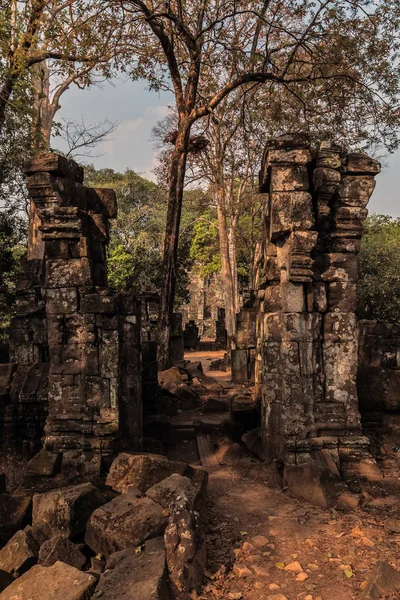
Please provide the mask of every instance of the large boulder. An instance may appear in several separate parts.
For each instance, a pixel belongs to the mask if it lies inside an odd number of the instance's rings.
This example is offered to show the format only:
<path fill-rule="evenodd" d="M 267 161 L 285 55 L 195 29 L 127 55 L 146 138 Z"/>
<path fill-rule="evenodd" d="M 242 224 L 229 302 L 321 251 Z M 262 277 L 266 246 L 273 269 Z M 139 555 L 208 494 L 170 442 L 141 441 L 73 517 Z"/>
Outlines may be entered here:
<path fill-rule="evenodd" d="M 42 566 L 49 567 L 59 561 L 79 569 L 83 568 L 86 562 L 86 558 L 82 553 L 77 545 L 71 542 L 66 536 L 58 535 L 46 541 L 41 545 L 39 553 L 39 562 Z"/>
<path fill-rule="evenodd" d="M 91 516 L 86 528 L 85 542 L 94 552 L 108 556 L 113 553 L 131 547 L 139 546 L 149 539 L 162 535 L 168 522 L 168 519 L 161 506 L 146 496 L 139 496 L 139 491 L 127 491 L 96 510 Z"/>
<path fill-rule="evenodd" d="M 159 537 L 154 539 L 147 541 L 143 550 L 139 553 L 133 548 L 129 548 L 123 551 L 112 554 L 107 562 L 105 571 L 101 576 L 96 591 L 103 600 L 120 600 L 124 599 L 153 600 L 170 600 L 167 582 L 166 565 L 166 555 L 163 537 Z"/>
<path fill-rule="evenodd" d="M 191 509 L 197 505 L 201 496 L 199 488 L 187 477 L 178 474 L 174 474 L 156 484 L 146 491 L 146 495 L 166 509 L 171 507 L 180 506 Z"/>
<path fill-rule="evenodd" d="M 14 495 L 5 493 L 0 495 L 0 545 L 4 544 L 18 531 L 24 528 L 25 525 L 29 524 L 32 514 L 32 496 Z"/>
<path fill-rule="evenodd" d="M 43 449 L 27 463 L 27 475 L 51 477 L 55 476 L 61 470 L 62 457 L 62 453 L 53 453 Z"/>
<path fill-rule="evenodd" d="M 0 551 L 0 569 L 7 572 L 16 577 L 22 574 L 31 568 L 37 562 L 38 558 L 39 547 L 30 532 L 22 530 L 16 533 Z"/>
<path fill-rule="evenodd" d="M 290 494 L 301 500 L 305 500 L 320 507 L 325 508 L 331 507 L 337 503 L 339 496 L 345 492 L 346 488 L 340 480 L 340 476 L 338 472 L 328 466 L 322 459 L 313 459 L 306 463 L 297 465 L 286 465 L 284 472 L 284 479 Z"/>
<path fill-rule="evenodd" d="M 379 600 L 384 597 L 397 598 L 400 594 L 400 572 L 399 572 L 386 562 L 380 561 L 375 564 L 361 596 L 361 600 Z"/>
<path fill-rule="evenodd" d="M 163 391 L 167 391 L 169 395 L 173 396 L 178 408 L 182 410 L 191 410 L 197 408 L 200 402 L 199 397 L 189 386 L 183 383 L 179 384 L 171 383 L 167 387 L 163 387 Z"/>
<path fill-rule="evenodd" d="M 92 512 L 106 502 L 106 498 L 95 486 L 90 483 L 84 483 L 79 485 L 69 486 L 41 494 L 36 494 L 33 499 L 33 507 L 32 524 L 35 531 L 45 539 L 49 539 L 57 535 L 62 535 L 70 538 L 78 535 L 84 533 L 87 521 Z"/>
<path fill-rule="evenodd" d="M 167 389 L 172 384 L 179 385 L 183 383 L 188 379 L 187 375 L 182 375 L 179 369 L 175 366 L 169 369 L 162 371 L 158 373 L 158 382 L 161 387 Z"/>
<path fill-rule="evenodd" d="M 89 600 L 96 584 L 96 578 L 61 562 L 57 562 L 52 567 L 45 567 L 37 565 L 33 567 L 27 572 L 8 586 L 0 595 L 0 600 Z"/>
<path fill-rule="evenodd" d="M 262 459 L 264 458 L 263 448 L 262 433 L 261 426 L 251 430 L 246 433 L 242 436 L 242 441 L 249 450 L 259 458 Z"/>
<path fill-rule="evenodd" d="M 174 597 L 187 598 L 190 590 L 195 589 L 200 589 L 206 564 L 206 544 L 204 535 L 202 534 L 197 514 L 187 509 L 172 512 L 164 536 L 170 585 Z"/>
<path fill-rule="evenodd" d="M 130 487 L 138 488 L 144 492 L 152 486 L 162 480 L 174 473 L 184 474 L 187 468 L 187 464 L 176 461 L 170 461 L 166 458 L 160 455 L 139 453 L 131 453 L 123 452 L 118 455 L 112 464 L 105 484 L 118 492 L 124 492 Z"/>

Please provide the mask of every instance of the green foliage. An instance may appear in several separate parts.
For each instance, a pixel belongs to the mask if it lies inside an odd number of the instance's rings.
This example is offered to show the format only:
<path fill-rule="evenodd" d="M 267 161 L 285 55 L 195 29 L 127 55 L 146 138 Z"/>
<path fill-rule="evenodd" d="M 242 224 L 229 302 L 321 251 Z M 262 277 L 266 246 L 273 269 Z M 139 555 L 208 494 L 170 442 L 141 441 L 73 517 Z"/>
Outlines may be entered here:
<path fill-rule="evenodd" d="M 190 249 L 190 257 L 193 262 L 194 272 L 197 272 L 201 277 L 206 277 L 221 270 L 221 260 L 219 248 L 218 221 L 217 223 L 216 209 L 211 207 L 197 218 L 193 226 L 193 237 Z"/>
<path fill-rule="evenodd" d="M 111 237 L 108 252 L 108 264 L 109 284 L 119 289 L 129 289 L 138 294 L 146 292 L 159 293 L 162 286 L 163 267 L 162 258 L 167 206 L 167 191 L 129 169 L 124 173 L 115 172 L 111 169 L 96 169 L 91 166 L 85 169 L 85 184 L 97 187 L 111 187 L 116 191 L 118 206 L 118 218 L 111 222 Z M 178 252 L 178 263 L 176 304 L 180 305 L 187 297 L 188 270 L 190 261 L 189 255 L 191 236 L 191 227 L 186 227 L 181 236 Z M 186 225 L 190 223 L 191 202 L 188 202 L 189 207 L 181 219 Z M 193 193 L 189 193 L 189 200 L 193 198 Z"/>
<path fill-rule="evenodd" d="M 19 243 L 19 226 L 18 219 L 8 212 L 0 212 L 0 342 L 6 341 L 8 337 L 8 330 L 10 323 L 15 311 L 15 301 L 16 283 L 19 272 L 20 262 L 26 251 L 25 247 Z"/>
<path fill-rule="evenodd" d="M 162 263 L 161 259 L 163 232 L 165 226 L 166 210 L 166 194 L 164 190 L 152 182 L 141 177 L 131 170 L 127 170 L 124 174 L 108 169 L 102 169 L 97 171 L 92 167 L 87 167 L 85 181 L 87 185 L 99 187 L 111 187 L 116 191 L 118 206 L 118 216 L 111 226 L 111 239 L 109 247 L 108 268 L 110 285 L 120 289 L 130 289 L 136 293 L 151 292 L 156 292 L 160 290 L 162 274 Z"/>
<path fill-rule="evenodd" d="M 359 318 L 393 322 L 400 321 L 400 218 L 395 219 L 389 216 L 379 215 L 373 215 L 368 218 L 359 256 L 358 308 L 358 314 Z"/>

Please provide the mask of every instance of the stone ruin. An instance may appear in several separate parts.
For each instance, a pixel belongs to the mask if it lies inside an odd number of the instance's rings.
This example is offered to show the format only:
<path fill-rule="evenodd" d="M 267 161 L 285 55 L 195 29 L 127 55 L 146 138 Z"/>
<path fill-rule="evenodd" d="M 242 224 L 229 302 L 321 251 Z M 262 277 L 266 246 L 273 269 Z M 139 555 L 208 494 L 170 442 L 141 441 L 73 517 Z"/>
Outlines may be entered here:
<path fill-rule="evenodd" d="M 11 338 L 11 363 L 0 367 L 0 419 L 2 444 L 16 448 L 22 444 L 33 450 L 42 434 L 44 449 L 63 454 L 63 464 L 82 461 L 98 470 L 102 455 L 114 454 L 122 448 L 140 449 L 142 430 L 141 361 L 140 344 L 140 308 L 132 293 L 112 291 L 107 284 L 106 247 L 109 240 L 109 220 L 117 216 L 116 194 L 110 189 L 94 189 L 83 186 L 83 169 L 74 162 L 56 154 L 45 154 L 32 159 L 26 167 L 27 183 L 31 204 L 28 256 L 23 268 L 24 273 L 18 285 L 17 300 L 17 315 L 12 324 Z"/>
<path fill-rule="evenodd" d="M 357 379 L 357 386 L 363 431 L 373 439 L 379 436 L 390 427 L 392 418 L 400 410 L 400 324 L 381 322 L 369 320 L 360 320 L 359 325 L 359 345 Z"/>
<path fill-rule="evenodd" d="M 375 186 L 374 176 L 380 172 L 380 164 L 363 153 L 344 153 L 340 147 L 322 143 L 314 152 L 305 136 L 284 136 L 266 146 L 260 176 L 260 191 L 265 199 L 266 244 L 263 282 L 258 293 L 256 383 L 256 395 L 260 401 L 264 459 L 283 461 L 288 475 L 292 466 L 304 465 L 317 456 L 336 465 L 338 472 L 347 475 L 362 475 L 368 469 L 374 469 L 368 449 L 369 441 L 362 433 L 356 383 L 358 355 L 358 327 L 355 313 L 357 297 L 357 257 L 360 247 L 364 219 L 368 216 L 366 206 Z"/>
<path fill-rule="evenodd" d="M 189 302 L 182 306 L 183 322 L 185 326 L 185 347 L 188 349 L 196 347 L 196 338 L 198 337 L 197 347 L 204 350 L 215 350 L 226 349 L 227 345 L 227 337 L 225 325 L 225 315 L 223 289 L 221 279 L 219 275 L 214 273 L 210 276 L 204 278 L 193 272 L 190 275 L 188 288 L 189 294 Z M 209 341 L 214 339 L 214 343 Z"/>

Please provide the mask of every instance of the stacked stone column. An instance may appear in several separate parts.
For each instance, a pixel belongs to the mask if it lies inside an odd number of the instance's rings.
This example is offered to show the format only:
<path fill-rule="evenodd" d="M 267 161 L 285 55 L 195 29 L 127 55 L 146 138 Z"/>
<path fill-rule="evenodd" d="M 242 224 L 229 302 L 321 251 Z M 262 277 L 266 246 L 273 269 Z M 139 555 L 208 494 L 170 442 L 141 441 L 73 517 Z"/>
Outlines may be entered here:
<path fill-rule="evenodd" d="M 308 460 L 314 451 L 327 447 L 338 464 L 343 457 L 365 451 L 368 441 L 361 434 L 356 385 L 358 332 L 355 314 L 356 304 L 357 256 L 360 246 L 363 224 L 367 214 L 366 206 L 375 185 L 374 177 L 380 170 L 380 164 L 363 154 L 346 154 L 339 148 L 321 144 L 314 151 L 304 136 L 289 136 L 280 138 L 266 147 L 261 173 L 261 193 L 265 194 L 266 246 L 263 283 L 259 292 L 261 304 L 257 327 L 259 361 L 256 376 L 256 383 L 261 395 L 264 452 L 268 460 L 281 459 L 290 464 Z"/>
<path fill-rule="evenodd" d="M 49 410 L 45 430 L 44 445 L 46 449 L 68 453 L 72 457 L 107 454 L 112 452 L 122 445 L 139 448 L 142 427 L 141 414 L 140 319 L 135 299 L 130 293 L 118 293 L 107 288 L 106 246 L 109 240 L 109 219 L 115 217 L 117 209 L 113 190 L 88 188 L 82 185 L 83 172 L 74 162 L 57 155 L 46 154 L 33 159 L 27 166 L 27 185 L 35 210 L 40 235 L 31 235 L 31 239 L 43 245 L 45 279 L 43 283 L 50 363 L 48 396 Z"/>

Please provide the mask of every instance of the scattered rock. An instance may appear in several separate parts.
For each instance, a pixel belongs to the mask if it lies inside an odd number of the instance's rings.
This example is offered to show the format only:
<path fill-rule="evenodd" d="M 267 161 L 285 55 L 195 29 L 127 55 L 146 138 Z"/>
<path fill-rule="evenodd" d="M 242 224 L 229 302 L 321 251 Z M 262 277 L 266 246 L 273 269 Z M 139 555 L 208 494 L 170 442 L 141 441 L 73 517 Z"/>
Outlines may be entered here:
<path fill-rule="evenodd" d="M 133 547 L 113 554 L 107 560 L 105 572 L 101 576 L 95 593 L 103 600 L 120 600 L 124 599 L 153 600 L 169 600 L 170 596 L 168 591 L 166 573 L 166 556 L 163 538 L 159 537 L 146 542 L 144 549 L 138 553 Z"/>
<path fill-rule="evenodd" d="M 274 591 L 281 589 L 279 588 L 281 587 L 277 584 L 273 583 L 268 585 L 269 589 L 269 590 Z"/>
<path fill-rule="evenodd" d="M 345 493 L 341 493 L 338 497 L 338 503 L 339 507 L 343 506 L 343 507 L 352 509 L 356 509 L 359 505 L 360 501 L 360 499 L 359 495 L 350 493 L 351 492 L 343 492 Z"/>
<path fill-rule="evenodd" d="M 242 547 L 242 551 L 248 553 L 252 553 L 250 552 L 256 551 L 256 547 L 252 544 L 246 541 L 246 542 L 243 543 Z"/>
<path fill-rule="evenodd" d="M 242 441 L 251 452 L 261 459 L 265 458 L 264 457 L 263 448 L 261 427 L 257 427 L 249 431 L 242 436 Z"/>
<path fill-rule="evenodd" d="M 254 565 L 252 568 L 254 573 L 257 577 L 269 577 L 270 575 L 269 570 L 266 568 L 258 565 Z"/>
<path fill-rule="evenodd" d="M 9 573 L 5 571 L 0 570 L 0 593 L 8 587 L 15 580 L 13 576 Z"/>
<path fill-rule="evenodd" d="M 226 359 L 226 355 L 222 358 L 220 358 L 212 360 L 209 365 L 209 370 L 212 371 L 221 371 L 226 372 L 227 368 Z"/>
<path fill-rule="evenodd" d="M 245 565 L 241 563 L 236 563 L 233 567 L 232 571 L 235 576 L 239 578 L 244 578 L 252 575 L 252 573 L 250 569 Z"/>
<path fill-rule="evenodd" d="M 163 388 L 168 389 L 168 386 L 172 384 L 179 385 L 188 379 L 187 375 L 182 375 L 178 367 L 174 366 L 169 369 L 162 371 L 158 373 L 158 381 L 159 385 Z"/>
<path fill-rule="evenodd" d="M 157 483 L 169 476 L 175 473 L 183 475 L 188 467 L 185 463 L 176 461 L 170 461 L 166 458 L 160 455 L 156 455 L 140 453 L 127 453 L 123 452 L 118 455 L 113 462 L 106 480 L 106 485 L 118 492 L 124 492 L 131 486 L 138 488 L 144 492 Z"/>
<path fill-rule="evenodd" d="M 191 381 L 193 378 L 193 374 L 199 372 L 203 373 L 203 367 L 201 361 L 188 361 L 184 360 L 174 364 L 179 368 L 179 369 L 182 374 L 187 376 Z"/>
<path fill-rule="evenodd" d="M 58 535 L 43 543 L 40 548 L 39 555 L 39 563 L 43 566 L 48 567 L 59 561 L 79 569 L 83 568 L 86 562 L 86 558 L 79 549 L 79 547 L 70 541 L 66 536 Z"/>
<path fill-rule="evenodd" d="M 93 576 L 89 575 L 61 562 L 57 562 L 52 567 L 45 567 L 38 565 L 33 567 L 10 585 L 0 594 L 0 600 L 45 600 L 78 600 L 88 600 L 96 584 L 96 580 Z"/>
<path fill-rule="evenodd" d="M 267 596 L 267 600 L 288 600 L 288 598 L 282 594 L 275 594 Z"/>
<path fill-rule="evenodd" d="M 325 508 L 333 506 L 336 502 L 339 495 L 345 491 L 344 487 L 337 476 L 333 474 L 326 464 L 321 460 L 312 460 L 304 464 L 296 465 L 285 465 L 284 478 L 290 494 L 300 499 L 305 500 L 320 507 Z"/>
<path fill-rule="evenodd" d="M 200 489 L 188 478 L 179 474 L 175 473 L 148 489 L 146 495 L 164 508 L 177 507 L 192 509 L 198 504 L 200 496 Z"/>
<path fill-rule="evenodd" d="M 32 496 L 15 495 L 7 494 L 0 494 L 0 513 L 1 517 L 0 524 L 0 543 L 4 544 L 18 531 L 30 522 L 32 514 Z"/>
<path fill-rule="evenodd" d="M 296 577 L 296 581 L 302 582 L 308 579 L 308 575 L 306 573 L 302 572 L 300 572 Z"/>
<path fill-rule="evenodd" d="M 285 571 L 289 571 L 298 574 L 303 572 L 303 569 L 301 565 L 298 561 L 294 561 L 294 562 L 287 564 L 284 569 Z"/>
<path fill-rule="evenodd" d="M 94 511 L 88 522 L 85 537 L 85 543 L 94 551 L 99 554 L 103 554 L 107 557 L 111 554 L 133 546 L 138 546 L 144 543 L 148 539 L 162 535 L 168 523 L 168 519 L 161 506 L 147 496 L 137 497 L 136 493 L 128 491 L 115 498 Z"/>
<path fill-rule="evenodd" d="M 84 533 L 87 521 L 93 511 L 106 502 L 106 498 L 95 486 L 90 483 L 84 483 L 79 485 L 65 487 L 41 494 L 36 494 L 33 498 L 33 512 L 32 523 L 35 530 L 39 530 L 43 535 L 45 539 L 49 539 L 57 535 L 63 535 L 70 538 L 78 535 Z"/>
<path fill-rule="evenodd" d="M 28 462 L 27 471 L 29 475 L 45 476 L 50 477 L 54 476 L 61 471 L 62 458 L 62 454 L 50 452 L 43 449 Z"/>
<path fill-rule="evenodd" d="M 380 561 L 375 564 L 373 569 L 361 596 L 361 600 L 379 600 L 386 595 L 395 592 L 400 592 L 400 572 L 396 571 L 392 566 L 385 562 Z"/>
<path fill-rule="evenodd" d="M 16 533 L 0 551 L 0 569 L 7 572 L 16 577 L 18 577 L 32 567 L 37 561 L 39 548 L 32 535 L 27 531 L 21 530 Z"/>
<path fill-rule="evenodd" d="M 265 536 L 261 535 L 256 535 L 251 539 L 251 543 L 256 547 L 260 549 L 264 548 L 268 543 L 269 541 Z"/>
<path fill-rule="evenodd" d="M 167 389 L 168 393 L 170 394 L 179 401 L 177 408 L 184 410 L 191 410 L 197 408 L 199 404 L 199 398 L 197 394 L 187 385 L 182 383 L 178 385 L 171 383 L 167 388 L 163 388 L 164 390 Z"/>

